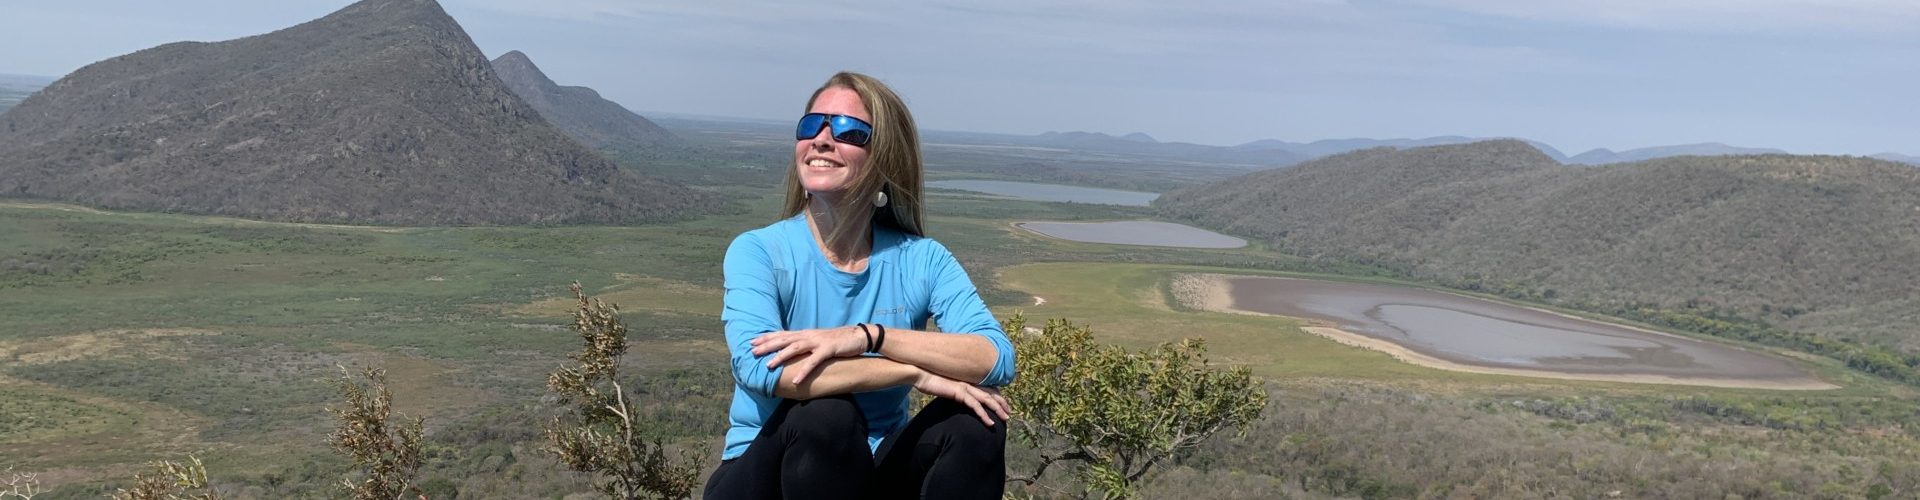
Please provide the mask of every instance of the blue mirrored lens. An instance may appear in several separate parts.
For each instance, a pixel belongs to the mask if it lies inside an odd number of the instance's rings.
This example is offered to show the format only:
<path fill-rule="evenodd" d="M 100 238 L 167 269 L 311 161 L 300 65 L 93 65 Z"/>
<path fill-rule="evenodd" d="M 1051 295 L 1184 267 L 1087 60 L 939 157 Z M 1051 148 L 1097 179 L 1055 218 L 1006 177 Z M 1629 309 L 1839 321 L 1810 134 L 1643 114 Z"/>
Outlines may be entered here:
<path fill-rule="evenodd" d="M 867 123 L 852 117 L 842 115 L 833 117 L 830 121 L 833 131 L 834 138 L 838 141 L 850 144 L 863 146 L 867 144 L 871 135 L 871 128 Z"/>
<path fill-rule="evenodd" d="M 827 120 L 827 116 L 822 114 L 814 114 L 810 113 L 805 115 L 800 120 L 796 132 L 796 140 L 804 140 L 812 137 L 818 133 Z"/>
<path fill-rule="evenodd" d="M 832 136 L 836 141 L 853 145 L 864 146 L 870 141 L 872 133 L 871 126 L 865 122 L 854 117 L 843 115 L 830 115 L 819 113 L 810 113 L 803 116 L 798 125 L 796 132 L 796 140 L 803 140 L 813 137 L 824 127 L 831 126 Z"/>

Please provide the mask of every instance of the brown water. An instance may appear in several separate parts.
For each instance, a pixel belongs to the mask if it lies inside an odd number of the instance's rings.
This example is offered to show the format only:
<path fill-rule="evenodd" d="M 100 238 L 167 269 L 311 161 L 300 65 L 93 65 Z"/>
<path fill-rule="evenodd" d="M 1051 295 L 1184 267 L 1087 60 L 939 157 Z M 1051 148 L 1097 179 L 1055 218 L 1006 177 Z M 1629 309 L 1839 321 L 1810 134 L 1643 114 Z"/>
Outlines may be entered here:
<path fill-rule="evenodd" d="M 1485 300 L 1433 291 L 1389 286 L 1285 278 L 1233 277 L 1228 279 L 1235 309 L 1328 321 L 1346 331 L 1391 342 L 1417 352 L 1458 363 L 1487 367 L 1530 369 L 1569 373 L 1647 375 L 1758 380 L 1806 380 L 1810 376 L 1786 359 L 1734 347 L 1567 316 Z"/>
<path fill-rule="evenodd" d="M 1191 248 L 1220 249 L 1240 248 L 1249 245 L 1246 240 L 1182 224 L 1152 221 L 1115 221 L 1094 223 L 1047 222 L 1023 222 L 1015 225 L 1024 229 L 1047 236 L 1074 241 L 1096 243 Z"/>

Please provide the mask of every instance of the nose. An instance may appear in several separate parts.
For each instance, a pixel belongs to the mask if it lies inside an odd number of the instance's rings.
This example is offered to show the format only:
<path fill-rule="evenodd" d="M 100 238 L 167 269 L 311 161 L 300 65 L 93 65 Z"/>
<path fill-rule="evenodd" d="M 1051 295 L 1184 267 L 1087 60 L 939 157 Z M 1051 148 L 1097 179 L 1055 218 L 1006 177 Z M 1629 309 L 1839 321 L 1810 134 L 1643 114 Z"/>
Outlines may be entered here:
<path fill-rule="evenodd" d="M 823 124 L 811 139 L 813 146 L 817 149 L 828 149 L 835 142 L 831 135 L 832 126 Z"/>

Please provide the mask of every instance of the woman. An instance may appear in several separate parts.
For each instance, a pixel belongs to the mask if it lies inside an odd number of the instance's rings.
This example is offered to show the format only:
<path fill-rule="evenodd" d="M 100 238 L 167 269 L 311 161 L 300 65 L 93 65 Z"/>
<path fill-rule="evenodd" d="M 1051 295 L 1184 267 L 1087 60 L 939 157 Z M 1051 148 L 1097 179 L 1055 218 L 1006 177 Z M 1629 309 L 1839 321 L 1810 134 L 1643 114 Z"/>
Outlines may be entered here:
<path fill-rule="evenodd" d="M 706 485 L 705 498 L 1000 498 L 1004 483 L 1005 420 L 1011 407 L 996 388 L 1013 381 L 1013 347 L 952 254 L 922 233 L 922 167 L 916 128 L 901 99 L 881 82 L 865 75 L 842 72 L 814 92 L 796 133 L 793 162 L 786 177 L 785 219 L 735 238 L 725 255 L 724 323 L 736 384 L 722 461 Z M 909 419 L 909 389 L 936 397 Z M 925 331 L 931 318 L 944 333 Z"/>

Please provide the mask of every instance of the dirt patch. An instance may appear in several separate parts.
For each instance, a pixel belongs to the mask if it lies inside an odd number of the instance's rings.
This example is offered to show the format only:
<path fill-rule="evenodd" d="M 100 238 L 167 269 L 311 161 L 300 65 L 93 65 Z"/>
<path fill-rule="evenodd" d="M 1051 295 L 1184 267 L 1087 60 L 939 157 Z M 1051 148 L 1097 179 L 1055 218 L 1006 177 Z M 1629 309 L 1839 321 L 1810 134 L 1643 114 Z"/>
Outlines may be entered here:
<path fill-rule="evenodd" d="M 0 342 L 0 359 L 29 366 L 85 359 L 133 358 L 150 359 L 185 360 L 185 355 L 165 342 L 155 342 L 165 338 L 216 335 L 217 331 L 189 328 L 164 328 L 160 329 L 111 330 L 53 337 L 17 340 Z"/>

